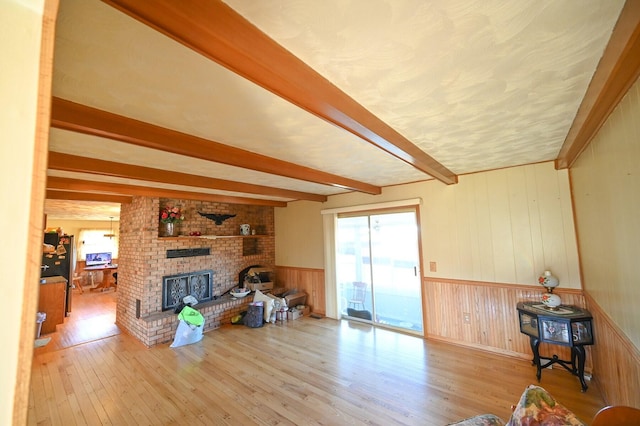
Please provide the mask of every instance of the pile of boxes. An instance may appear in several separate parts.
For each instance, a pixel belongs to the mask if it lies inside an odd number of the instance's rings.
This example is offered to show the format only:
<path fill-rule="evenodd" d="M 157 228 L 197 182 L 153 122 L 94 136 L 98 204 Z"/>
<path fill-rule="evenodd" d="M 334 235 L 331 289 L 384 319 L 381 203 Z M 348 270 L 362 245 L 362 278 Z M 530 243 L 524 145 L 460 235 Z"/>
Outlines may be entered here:
<path fill-rule="evenodd" d="M 309 315 L 310 311 L 309 307 L 305 305 L 307 296 L 306 292 L 294 290 L 286 291 L 283 289 L 275 289 L 271 292 L 276 296 L 281 297 L 286 301 L 286 307 L 281 307 L 279 311 L 276 312 L 276 320 L 279 321 L 295 320 L 305 315 Z"/>
<path fill-rule="evenodd" d="M 256 267 L 248 270 L 244 278 L 244 286 L 252 291 L 260 290 L 261 291 L 268 291 L 273 289 L 274 275 L 273 270 L 266 268 Z"/>

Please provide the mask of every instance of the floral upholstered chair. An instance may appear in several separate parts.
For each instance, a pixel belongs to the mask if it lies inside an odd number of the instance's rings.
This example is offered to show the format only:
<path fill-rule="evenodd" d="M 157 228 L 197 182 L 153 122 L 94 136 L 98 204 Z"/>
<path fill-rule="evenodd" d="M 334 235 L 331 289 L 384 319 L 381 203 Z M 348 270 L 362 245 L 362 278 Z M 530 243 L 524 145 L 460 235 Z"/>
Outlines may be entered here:
<path fill-rule="evenodd" d="M 565 407 L 556 401 L 545 389 L 535 385 L 531 385 L 526 388 L 508 421 L 505 426 L 587 426 L 570 411 Z M 483 414 L 451 424 L 458 426 L 504 426 L 505 424 L 503 420 L 496 416 L 491 414 Z"/>
<path fill-rule="evenodd" d="M 507 425 L 510 426 L 532 426 L 541 425 L 558 426 L 562 425 L 579 426 L 587 426 L 579 419 L 565 407 L 559 403 L 543 388 L 535 385 L 530 385 L 523 393 L 511 416 Z"/>
<path fill-rule="evenodd" d="M 504 421 L 500 418 L 492 414 L 482 414 L 454 423 L 453 423 L 448 426 L 503 426 L 505 425 Z"/>

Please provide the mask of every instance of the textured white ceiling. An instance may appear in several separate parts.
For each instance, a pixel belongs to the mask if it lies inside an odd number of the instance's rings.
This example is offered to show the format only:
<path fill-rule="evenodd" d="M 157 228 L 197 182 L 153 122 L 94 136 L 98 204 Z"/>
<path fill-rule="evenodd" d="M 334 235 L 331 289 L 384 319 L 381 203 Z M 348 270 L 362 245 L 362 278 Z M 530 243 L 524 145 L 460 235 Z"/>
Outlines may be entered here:
<path fill-rule="evenodd" d="M 225 0 L 227 4 L 457 175 L 555 159 L 565 138 L 624 2 L 620 0 L 506 1 L 426 0 Z M 424 180 L 432 178 L 347 132 L 300 109 L 97 0 L 61 0 L 56 38 L 53 89 L 55 96 L 316 169 L 381 186 Z M 256 172 L 54 129 L 51 133 L 50 150 L 326 195 L 343 192 L 337 188 Z M 48 202 L 50 217 L 57 215 Z"/>
<path fill-rule="evenodd" d="M 296 0 L 260 2 L 249 0 L 225 0 L 228 4 L 289 50 L 455 173 L 460 174 L 555 159 L 563 142 L 623 5 L 623 1 L 480 1 L 458 0 L 433 1 L 415 0 L 332 0 L 319 2 Z"/>

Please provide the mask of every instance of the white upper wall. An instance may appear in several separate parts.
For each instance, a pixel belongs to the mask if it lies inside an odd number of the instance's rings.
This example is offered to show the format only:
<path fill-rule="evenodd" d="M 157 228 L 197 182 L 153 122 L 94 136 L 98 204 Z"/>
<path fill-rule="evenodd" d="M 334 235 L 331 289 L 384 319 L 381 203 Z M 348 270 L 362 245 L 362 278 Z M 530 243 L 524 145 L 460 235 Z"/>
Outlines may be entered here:
<path fill-rule="evenodd" d="M 290 203 L 286 209 L 276 209 L 276 264 L 286 266 L 323 268 L 323 241 L 317 230 L 322 228 L 321 209 L 361 205 L 415 198 L 421 198 L 420 214 L 424 276 L 454 279 L 532 285 L 537 285 L 536 279 L 545 269 L 549 269 L 559 278 L 561 287 L 579 289 L 581 285 L 568 176 L 567 170 L 556 171 L 553 163 L 549 162 L 461 176 L 458 184 L 448 186 L 436 181 L 430 181 L 384 188 L 383 193 L 377 196 L 355 193 L 332 196 L 324 203 Z M 436 262 L 437 272 L 429 272 L 429 262 Z"/>

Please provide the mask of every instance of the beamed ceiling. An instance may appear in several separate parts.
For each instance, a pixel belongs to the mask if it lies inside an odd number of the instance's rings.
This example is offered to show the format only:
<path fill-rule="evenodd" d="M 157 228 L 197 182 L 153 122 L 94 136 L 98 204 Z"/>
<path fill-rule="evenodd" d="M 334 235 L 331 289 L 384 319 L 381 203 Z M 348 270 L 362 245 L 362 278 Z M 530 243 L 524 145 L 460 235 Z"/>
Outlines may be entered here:
<path fill-rule="evenodd" d="M 107 219 L 118 216 L 119 206 L 137 195 L 278 206 L 297 200 L 323 202 L 330 195 L 353 191 L 376 195 L 386 186 L 435 179 L 443 185 L 455 185 L 462 174 L 554 160 L 557 168 L 569 167 L 640 74 L 640 2 L 616 0 L 431 1 L 427 0 L 225 0 L 61 0 L 56 32 L 47 193 L 45 213 L 55 219 Z"/>

